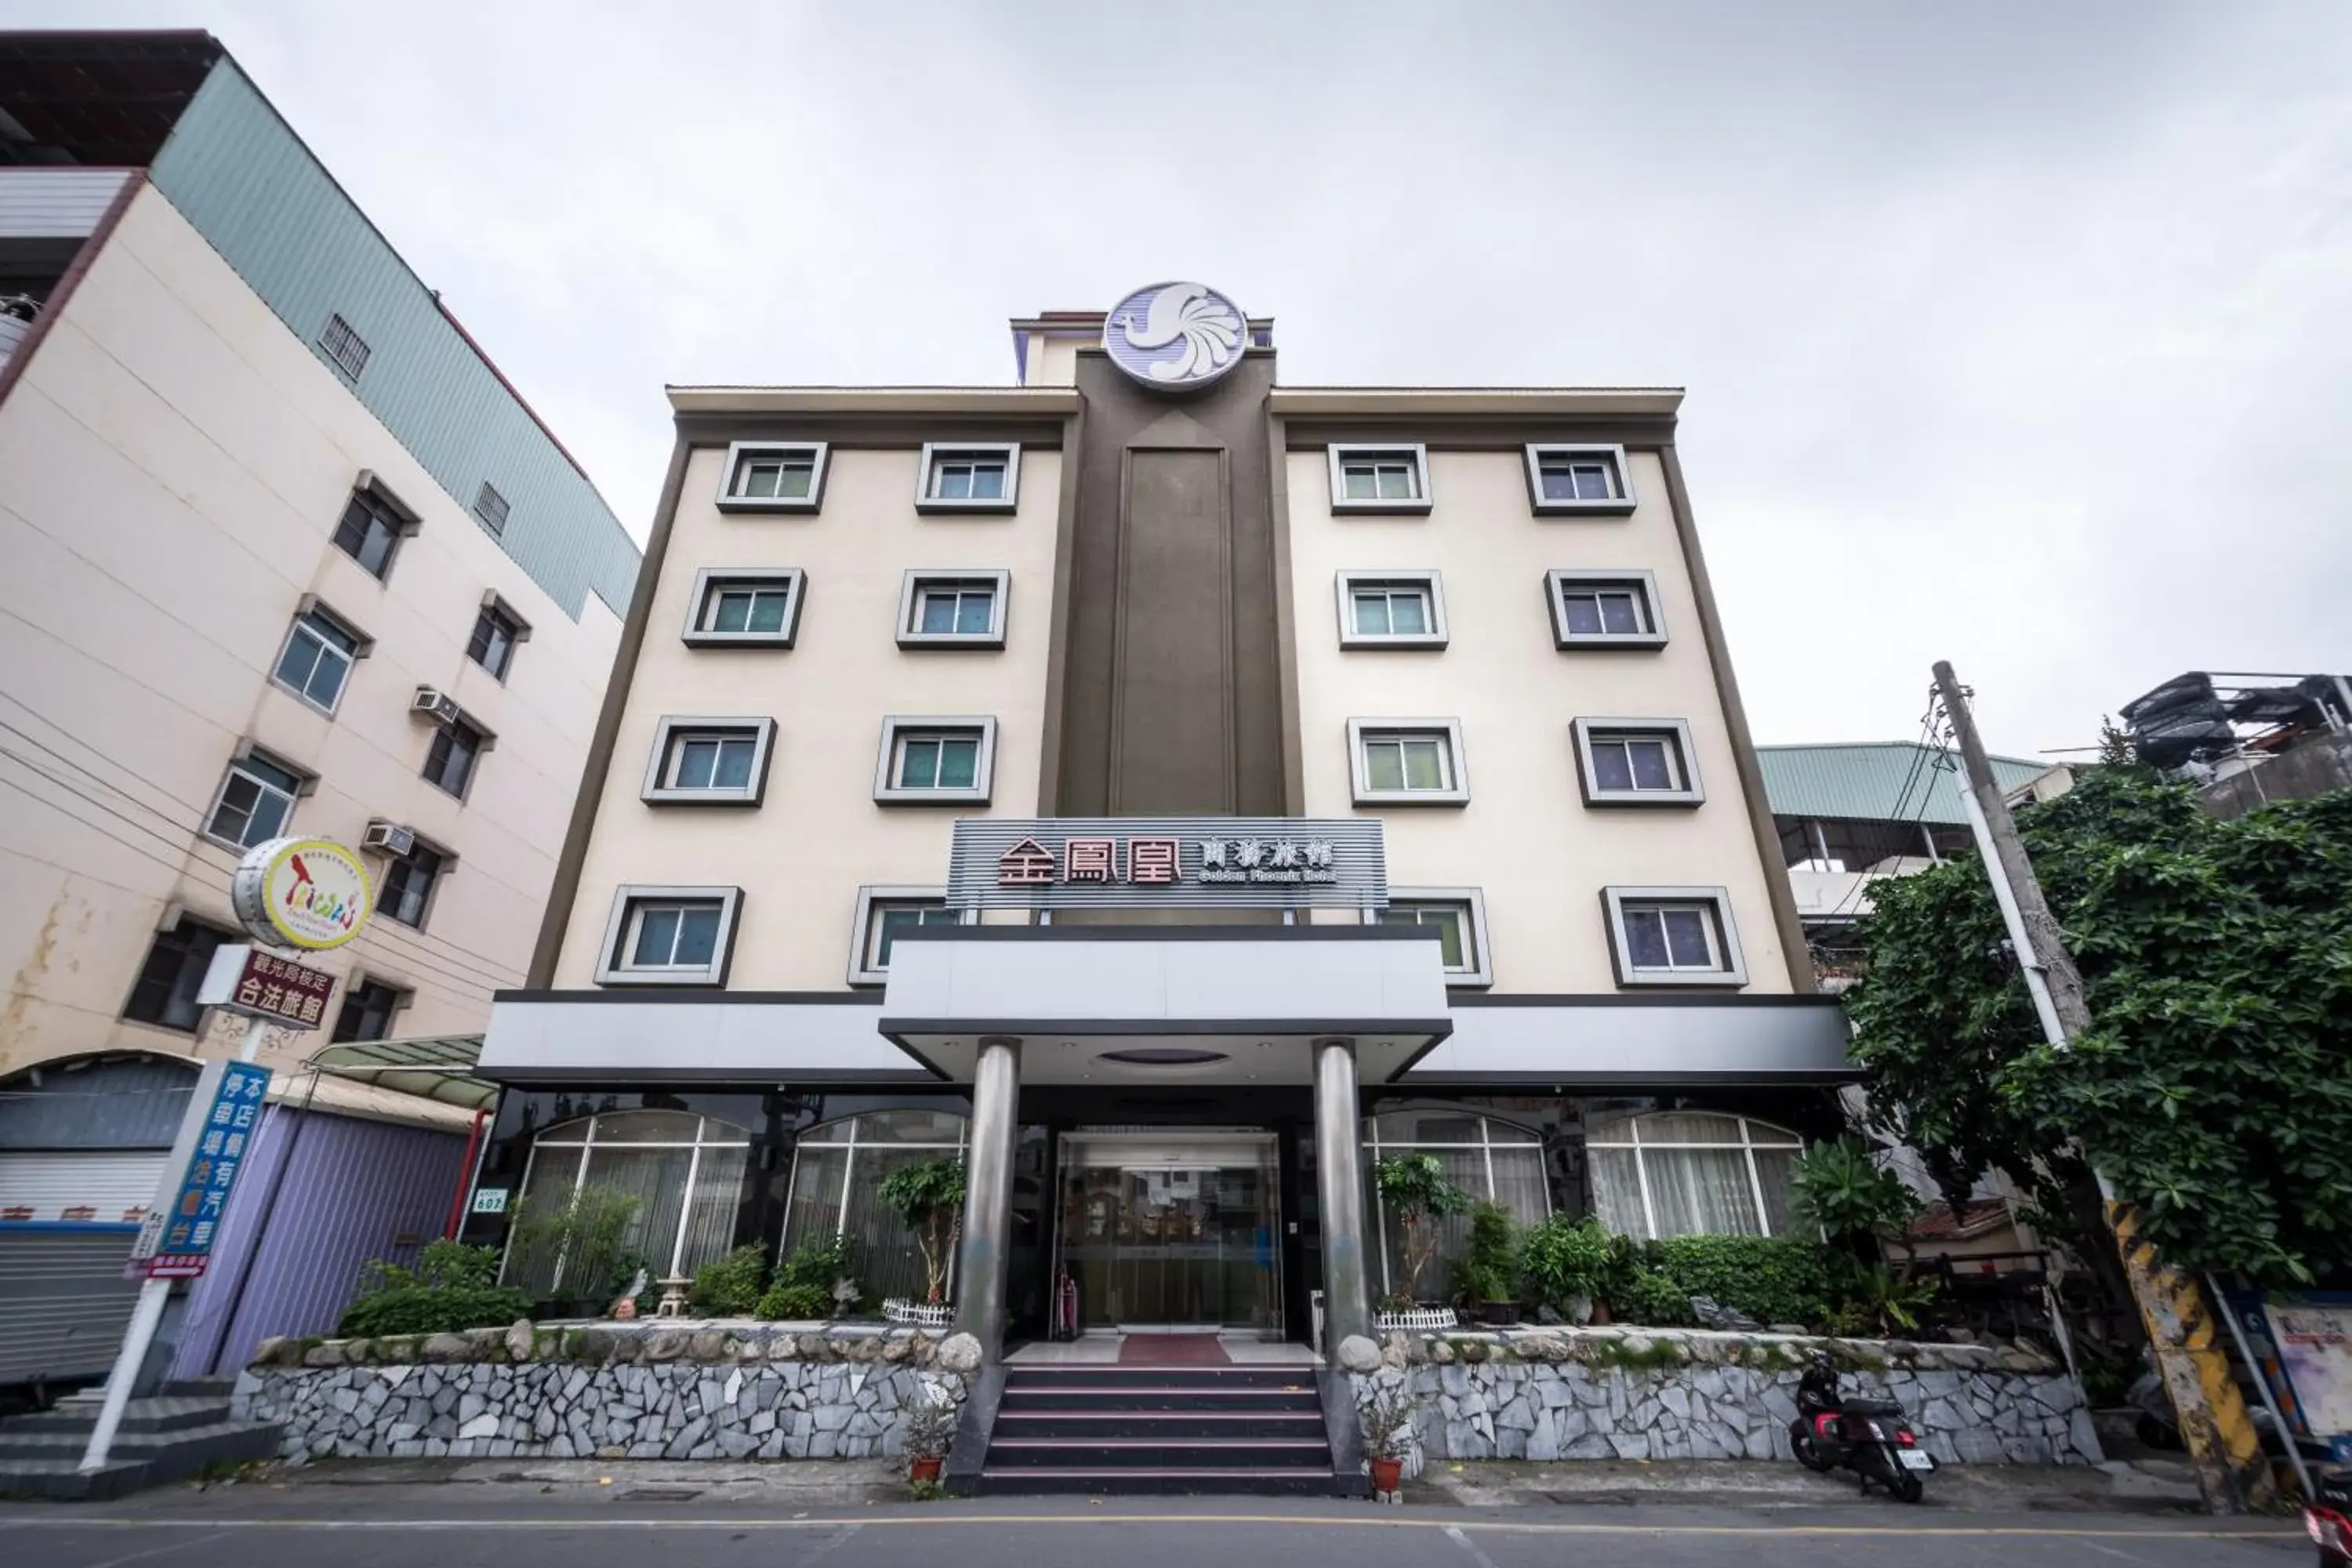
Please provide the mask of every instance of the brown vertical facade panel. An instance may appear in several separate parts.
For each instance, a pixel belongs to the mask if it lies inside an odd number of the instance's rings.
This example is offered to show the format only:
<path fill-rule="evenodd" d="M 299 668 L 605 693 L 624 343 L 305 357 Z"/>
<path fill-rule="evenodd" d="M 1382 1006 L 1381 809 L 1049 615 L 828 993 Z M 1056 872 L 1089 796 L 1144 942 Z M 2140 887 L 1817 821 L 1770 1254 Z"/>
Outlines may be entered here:
<path fill-rule="evenodd" d="M 1271 354 L 1252 354 L 1213 389 L 1186 398 L 1156 395 L 1131 383 L 1097 352 L 1080 355 L 1076 384 L 1087 403 L 1077 450 L 1065 455 L 1078 475 L 1068 499 L 1068 597 L 1061 606 L 1062 677 L 1047 728 L 1056 736 L 1055 811 L 1062 815 L 1283 813 L 1286 802 L 1277 567 L 1269 480 L 1271 452 L 1265 399 L 1275 371 Z"/>

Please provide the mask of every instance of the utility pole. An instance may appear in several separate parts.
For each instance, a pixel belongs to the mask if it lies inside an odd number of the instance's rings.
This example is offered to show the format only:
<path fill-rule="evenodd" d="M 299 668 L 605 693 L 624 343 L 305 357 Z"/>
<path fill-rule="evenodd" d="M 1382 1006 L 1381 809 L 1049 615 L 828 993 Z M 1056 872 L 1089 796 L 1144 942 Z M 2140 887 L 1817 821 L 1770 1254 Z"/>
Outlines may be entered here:
<path fill-rule="evenodd" d="M 2117 1198 L 2103 1173 L 2094 1173 L 2156 1361 L 2210 1511 L 2225 1515 L 2264 1507 L 2275 1500 L 2275 1483 L 2217 1333 L 2214 1312 L 2193 1276 L 2163 1263 L 2138 1233 L 2137 1205 Z M 1958 742 L 1966 775 L 1961 799 L 2048 1043 L 2062 1052 L 2092 1026 L 2083 982 L 2041 889 L 1974 723 L 1967 698 L 1948 661 L 1933 666 L 1937 693 Z"/>

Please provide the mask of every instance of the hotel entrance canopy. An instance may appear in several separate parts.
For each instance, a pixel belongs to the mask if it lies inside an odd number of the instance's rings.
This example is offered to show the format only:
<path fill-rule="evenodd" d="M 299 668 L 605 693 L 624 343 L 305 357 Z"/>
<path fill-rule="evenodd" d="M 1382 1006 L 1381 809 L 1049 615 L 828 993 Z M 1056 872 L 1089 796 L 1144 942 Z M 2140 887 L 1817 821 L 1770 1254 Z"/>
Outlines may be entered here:
<path fill-rule="evenodd" d="M 1452 1032 L 1440 942 L 1434 930 L 1417 926 L 1283 925 L 923 927 L 897 936 L 878 1029 L 936 1078 L 970 1083 L 982 1039 L 1003 1037 L 1024 1042 L 1022 1080 L 1034 1084 L 1249 1083 L 1299 1086 L 1313 1082 L 1312 1043 L 1336 1037 L 1352 1042 L 1361 1082 L 1391 1082 Z"/>

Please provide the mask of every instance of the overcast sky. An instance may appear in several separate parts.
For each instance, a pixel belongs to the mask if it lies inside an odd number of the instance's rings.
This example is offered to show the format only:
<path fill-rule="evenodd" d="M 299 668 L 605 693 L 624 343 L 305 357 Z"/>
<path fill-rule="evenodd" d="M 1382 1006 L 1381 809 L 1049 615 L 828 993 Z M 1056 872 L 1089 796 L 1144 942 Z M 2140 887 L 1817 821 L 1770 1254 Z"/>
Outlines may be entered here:
<path fill-rule="evenodd" d="M 1996 750 L 2089 745 L 2102 714 L 2181 669 L 2352 670 L 2352 4 L 1624 5 L 956 4 L 234 3 L 0 0 L 7 25 L 203 26 L 214 32 L 579 456 L 632 532 L 645 535 L 669 441 L 663 383 L 1007 383 L 1014 374 L 1005 319 L 1047 308 L 1100 308 L 1141 281 L 1195 276 L 1276 321 L 1282 377 L 1292 384 L 1675 384 L 1688 388 L 1680 442 L 1748 709 L 1760 742 L 1910 738 L 1935 658 L 1955 660 Z"/>

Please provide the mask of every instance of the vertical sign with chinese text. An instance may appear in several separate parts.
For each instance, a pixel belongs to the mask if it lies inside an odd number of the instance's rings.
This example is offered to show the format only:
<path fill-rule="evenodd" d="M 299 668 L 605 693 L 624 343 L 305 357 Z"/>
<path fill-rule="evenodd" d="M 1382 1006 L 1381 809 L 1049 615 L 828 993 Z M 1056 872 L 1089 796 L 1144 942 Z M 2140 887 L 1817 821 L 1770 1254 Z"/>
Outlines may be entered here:
<path fill-rule="evenodd" d="M 268 1068 L 248 1062 L 214 1061 L 204 1067 L 158 1188 L 131 1256 L 150 1278 L 193 1278 L 201 1274 L 215 1247 L 231 1194 L 257 1135 L 271 1075 Z"/>

